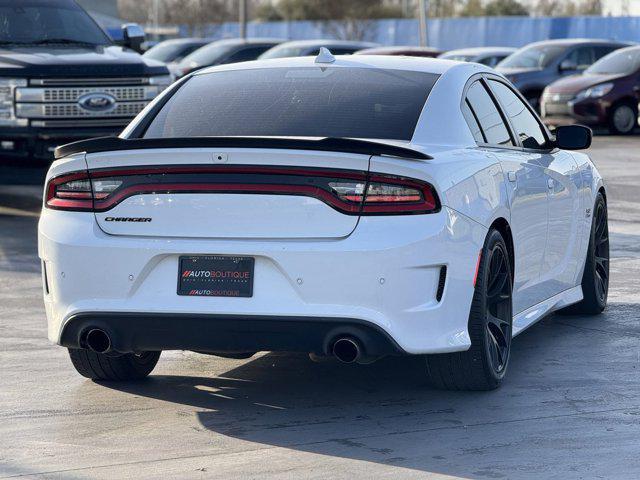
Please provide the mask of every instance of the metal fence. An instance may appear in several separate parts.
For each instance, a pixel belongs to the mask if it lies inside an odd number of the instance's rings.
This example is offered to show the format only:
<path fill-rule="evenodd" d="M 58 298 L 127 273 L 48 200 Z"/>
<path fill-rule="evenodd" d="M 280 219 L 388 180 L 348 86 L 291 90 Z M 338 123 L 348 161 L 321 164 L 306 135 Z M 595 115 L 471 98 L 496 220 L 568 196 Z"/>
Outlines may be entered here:
<path fill-rule="evenodd" d="M 473 17 L 471 18 L 448 18 L 428 20 L 427 32 L 429 45 L 443 49 L 450 49 L 474 46 L 509 46 L 518 47 L 534 41 L 557 38 L 604 38 L 640 42 L 640 17 Z M 297 21 L 293 22 L 249 22 L 247 29 L 248 37 L 268 37 L 294 39 L 326 38 L 331 36 L 326 26 L 320 22 L 308 21 Z M 366 40 L 374 41 L 386 45 L 417 45 L 419 41 L 419 25 L 417 20 L 409 19 L 386 19 L 369 22 Z M 217 38 L 237 37 L 239 33 L 239 23 L 226 23 L 205 29 L 202 36 Z M 180 27 L 182 36 L 188 36 L 187 28 Z M 113 36 L 118 36 L 119 32 L 113 31 Z"/>

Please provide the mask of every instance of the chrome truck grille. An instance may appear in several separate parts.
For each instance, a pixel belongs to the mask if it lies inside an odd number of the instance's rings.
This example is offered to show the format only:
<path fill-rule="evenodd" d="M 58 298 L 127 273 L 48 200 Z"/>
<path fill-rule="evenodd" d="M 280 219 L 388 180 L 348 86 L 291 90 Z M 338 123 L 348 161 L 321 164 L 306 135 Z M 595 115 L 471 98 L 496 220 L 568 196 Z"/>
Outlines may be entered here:
<path fill-rule="evenodd" d="M 87 110 L 76 104 L 54 103 L 30 104 L 17 104 L 16 113 L 18 117 L 33 119 L 58 119 L 81 118 L 89 117 L 93 118 L 100 117 L 134 117 L 138 113 L 146 106 L 147 102 L 127 102 L 125 103 L 116 103 L 109 111 L 93 111 Z"/>
<path fill-rule="evenodd" d="M 96 79 L 88 78 L 86 79 L 37 79 L 31 80 L 28 87 L 17 88 L 15 92 L 15 111 L 17 117 L 28 119 L 33 126 L 63 127 L 76 126 L 99 126 L 101 117 L 105 119 L 105 126 L 118 124 L 123 126 L 141 111 L 161 90 L 155 85 L 148 85 L 148 78 L 112 78 Z"/>

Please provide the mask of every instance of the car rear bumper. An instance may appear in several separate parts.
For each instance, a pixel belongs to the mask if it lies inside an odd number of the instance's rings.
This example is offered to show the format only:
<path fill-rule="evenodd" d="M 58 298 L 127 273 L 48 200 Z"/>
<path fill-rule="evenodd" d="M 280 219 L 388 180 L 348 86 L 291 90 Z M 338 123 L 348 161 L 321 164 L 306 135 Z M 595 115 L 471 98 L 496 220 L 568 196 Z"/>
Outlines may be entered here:
<path fill-rule="evenodd" d="M 171 314 L 153 313 L 88 312 L 74 315 L 65 322 L 60 341 L 61 345 L 71 348 L 86 348 L 86 333 L 92 329 L 99 329 L 107 333 L 111 341 L 111 347 L 114 352 L 125 353 L 166 350 L 188 350 L 202 352 L 245 352 L 268 351 L 311 352 L 321 355 L 329 355 L 336 338 L 347 337 L 357 339 L 368 356 L 398 355 L 405 353 L 385 331 L 376 325 L 358 319 L 303 317 L 247 316 L 205 314 Z"/>
<path fill-rule="evenodd" d="M 134 237 L 109 235 L 100 230 L 92 213 L 43 210 L 39 226 L 39 255 L 43 262 L 44 296 L 50 341 L 74 347 L 83 329 L 93 321 L 121 332 L 129 348 L 221 350 L 271 350 L 316 351 L 333 323 L 347 327 L 364 325 L 393 339 L 394 351 L 410 353 L 439 353 L 464 350 L 471 346 L 467 326 L 477 259 L 487 231 L 486 227 L 445 206 L 439 213 L 424 215 L 362 217 L 352 235 L 338 239 L 297 239 L 291 240 L 171 238 Z M 253 296 L 248 298 L 177 296 L 178 259 L 182 255 L 212 255 L 254 256 L 255 272 Z M 301 331 L 317 332 L 311 340 L 299 335 Z M 438 292 L 443 266 L 447 273 Z"/>

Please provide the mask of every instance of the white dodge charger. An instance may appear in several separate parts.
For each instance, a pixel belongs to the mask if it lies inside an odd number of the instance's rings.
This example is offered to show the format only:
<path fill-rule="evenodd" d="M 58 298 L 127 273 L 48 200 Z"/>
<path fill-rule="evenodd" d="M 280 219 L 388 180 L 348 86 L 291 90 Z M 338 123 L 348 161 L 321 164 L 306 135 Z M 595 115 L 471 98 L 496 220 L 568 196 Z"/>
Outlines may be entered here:
<path fill-rule="evenodd" d="M 569 152 L 590 146 L 591 130 L 581 126 L 559 127 L 553 136 L 510 83 L 488 67 L 442 60 L 377 56 L 335 57 L 324 49 L 318 57 L 270 60 L 221 66 L 201 71 L 173 85 L 143 111 L 119 137 L 92 139 L 59 147 L 47 177 L 43 209 L 38 229 L 49 340 L 68 348 L 72 363 L 80 374 L 93 379 L 126 380 L 148 376 L 163 350 L 179 349 L 244 359 L 259 351 L 293 351 L 363 363 L 388 355 L 422 355 L 425 360 L 425 375 L 438 388 L 484 390 L 498 387 L 508 367 L 512 338 L 553 310 L 596 315 L 606 307 L 609 271 L 606 193 L 602 178 L 586 154 Z"/>

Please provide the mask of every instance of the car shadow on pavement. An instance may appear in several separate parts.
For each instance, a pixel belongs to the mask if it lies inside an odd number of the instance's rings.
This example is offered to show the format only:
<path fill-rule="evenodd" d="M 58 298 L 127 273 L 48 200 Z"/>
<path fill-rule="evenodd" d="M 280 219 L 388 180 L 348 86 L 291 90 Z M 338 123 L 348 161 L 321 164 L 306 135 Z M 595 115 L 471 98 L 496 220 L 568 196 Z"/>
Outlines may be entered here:
<path fill-rule="evenodd" d="M 214 378 L 194 376 L 154 376 L 141 384 L 103 384 L 121 391 L 195 408 L 199 429 L 269 447 L 278 447 L 313 454 L 364 461 L 469 478 L 510 478 L 559 475 L 558 465 L 572 477 L 589 473 L 594 459 L 606 449 L 608 435 L 621 435 L 621 422 L 636 421 L 640 397 L 637 378 L 628 376 L 637 363 L 637 345 L 640 338 L 640 310 L 637 304 L 612 304 L 604 315 L 595 317 L 549 317 L 516 339 L 508 378 L 501 389 L 490 392 L 447 392 L 430 389 L 424 382 L 424 363 L 420 357 L 386 358 L 370 365 L 319 364 L 310 362 L 306 355 L 268 354 L 246 362 Z M 611 351 L 616 350 L 616 368 L 612 368 Z M 553 473 L 545 468 L 547 463 L 555 465 Z"/>

